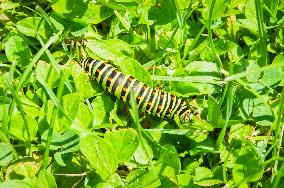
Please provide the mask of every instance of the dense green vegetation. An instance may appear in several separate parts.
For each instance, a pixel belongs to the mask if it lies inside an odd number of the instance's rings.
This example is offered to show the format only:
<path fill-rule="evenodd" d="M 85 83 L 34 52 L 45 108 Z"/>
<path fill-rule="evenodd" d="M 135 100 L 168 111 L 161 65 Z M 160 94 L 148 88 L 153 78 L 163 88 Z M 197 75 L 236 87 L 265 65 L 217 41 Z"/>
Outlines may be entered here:
<path fill-rule="evenodd" d="M 9 187 L 26 188 L 37 187 L 171 187 L 284 187 L 283 143 L 284 63 L 284 2 L 280 0 L 95 0 L 1 0 L 0 7 L 0 177 L 0 188 Z M 191 107 L 194 114 L 191 122 L 182 124 L 177 117 L 171 121 L 150 116 L 139 112 L 133 99 L 128 105 L 106 92 L 81 69 L 78 62 L 88 56 L 93 58 L 107 61 L 123 72 L 131 75 L 149 85 L 165 90 L 185 99 Z"/>

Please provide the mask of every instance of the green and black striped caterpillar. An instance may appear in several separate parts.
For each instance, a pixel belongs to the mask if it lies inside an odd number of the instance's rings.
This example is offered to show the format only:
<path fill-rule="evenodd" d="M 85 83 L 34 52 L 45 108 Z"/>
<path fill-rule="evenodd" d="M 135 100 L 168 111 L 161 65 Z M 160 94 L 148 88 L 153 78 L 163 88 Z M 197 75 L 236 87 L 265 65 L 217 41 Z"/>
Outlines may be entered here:
<path fill-rule="evenodd" d="M 181 122 L 186 122 L 190 121 L 191 117 L 191 112 L 189 108 L 183 100 L 179 98 L 174 95 L 164 91 L 150 87 L 131 76 L 118 71 L 116 68 L 106 63 L 99 60 L 94 60 L 89 58 L 80 62 L 81 67 L 86 71 L 91 78 L 95 80 L 107 91 L 119 98 L 125 102 L 130 100 L 130 91 L 132 91 L 136 100 L 137 105 L 139 109 L 143 112 L 163 118 L 166 117 L 172 120 L 176 113 L 179 117 Z"/>

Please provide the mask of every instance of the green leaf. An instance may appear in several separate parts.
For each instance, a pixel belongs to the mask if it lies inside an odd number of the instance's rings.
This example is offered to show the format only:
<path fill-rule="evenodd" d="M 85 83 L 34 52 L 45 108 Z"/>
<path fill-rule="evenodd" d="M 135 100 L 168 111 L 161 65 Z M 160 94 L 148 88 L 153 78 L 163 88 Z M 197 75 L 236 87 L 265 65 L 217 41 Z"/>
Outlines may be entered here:
<path fill-rule="evenodd" d="M 249 82 L 255 82 L 259 79 L 260 75 L 260 72 L 258 71 L 259 67 L 255 62 L 250 62 L 250 63 L 247 68 L 246 71 L 249 72 L 246 77 Z"/>
<path fill-rule="evenodd" d="M 262 126 L 271 126 L 273 121 L 274 121 L 274 116 L 272 111 L 270 107 L 264 104 L 263 105 L 263 100 L 259 98 L 248 98 L 244 99 L 242 104 L 242 108 L 239 108 L 240 112 L 240 115 L 245 119 L 247 119 L 249 117 L 253 117 L 257 124 L 261 125 Z"/>
<path fill-rule="evenodd" d="M 211 17 L 211 20 L 214 20 L 219 18 L 223 16 L 225 16 L 225 10 L 228 3 L 228 1 L 226 0 L 216 0 L 214 5 L 213 10 Z M 210 16 L 209 14 L 211 6 L 213 6 L 212 4 L 213 0 L 205 0 L 206 4 L 205 9 L 201 12 L 203 13 L 203 17 L 205 20 L 209 20 L 209 16 Z"/>
<path fill-rule="evenodd" d="M 3 10 L 14 9 L 19 6 L 21 5 L 18 3 L 11 2 L 7 1 L 8 2 L 2 2 L 1 0 L 0 9 Z"/>
<path fill-rule="evenodd" d="M 156 174 L 150 172 L 142 169 L 138 169 L 138 170 L 133 171 L 128 174 L 126 178 L 127 187 L 131 188 L 140 187 L 159 187 L 161 183 L 160 179 L 159 178 Z"/>
<path fill-rule="evenodd" d="M 5 52 L 7 57 L 9 61 L 14 62 L 16 62 L 18 66 L 23 67 L 27 66 L 30 62 L 31 54 L 30 50 L 26 42 L 20 37 L 16 35 L 13 36 L 8 39 L 8 40 L 5 44 Z"/>
<path fill-rule="evenodd" d="M 4 166 L 8 165 L 13 158 L 13 155 L 12 150 L 6 143 L 0 142 L 0 166 Z"/>
<path fill-rule="evenodd" d="M 195 174 L 193 178 L 193 181 L 196 182 L 206 179 L 214 177 L 213 176 L 212 171 L 209 169 L 205 167 L 197 167 L 195 170 Z"/>
<path fill-rule="evenodd" d="M 114 148 L 113 147 L 108 141 L 98 136 L 93 135 L 88 133 L 83 133 L 85 134 L 81 136 L 80 145 L 80 149 L 84 156 L 86 157 L 90 164 L 96 171 L 101 177 L 102 179 L 106 179 L 110 177 L 116 170 L 118 166 L 118 160 L 117 155 Z"/>
<path fill-rule="evenodd" d="M 46 81 L 49 87 L 51 88 L 55 88 L 58 84 L 60 77 L 59 73 L 56 71 L 54 67 L 47 63 L 43 61 L 39 61 L 37 64 L 36 71 L 35 69 L 36 77 L 39 81 L 40 80 Z"/>
<path fill-rule="evenodd" d="M 232 174 L 233 174 L 233 178 L 236 184 L 240 183 L 249 182 L 254 182 L 258 180 L 263 176 L 264 170 L 264 166 L 261 157 L 254 147 L 250 144 L 247 144 L 243 146 L 239 152 L 235 162 L 234 162 Z"/>
<path fill-rule="evenodd" d="M 220 91 L 220 83 L 217 82 L 221 79 L 219 77 L 218 70 L 215 63 L 208 62 L 204 61 L 196 61 L 189 63 L 184 69 L 188 72 L 188 76 L 184 77 L 182 81 L 177 82 L 173 82 L 173 90 L 174 90 L 184 97 L 186 97 L 194 95 L 207 94 L 212 94 Z M 187 81 L 183 81 L 184 80 L 189 80 Z"/>
<path fill-rule="evenodd" d="M 134 77 L 140 81 L 150 86 L 152 86 L 152 82 L 151 78 L 149 74 L 139 62 L 132 58 L 127 57 L 123 57 L 119 59 L 118 62 L 114 62 L 115 65 L 124 73 L 130 75 Z"/>
<path fill-rule="evenodd" d="M 194 184 L 192 180 L 192 176 L 188 174 L 181 174 L 177 175 L 177 177 L 179 186 L 184 187 L 186 187 L 199 188 L 200 186 Z"/>
<path fill-rule="evenodd" d="M 54 131 L 52 137 L 51 141 L 50 150 L 60 150 L 60 152 L 71 152 L 79 150 L 79 137 L 75 132 L 70 129 L 67 130 L 67 131 L 62 134 L 57 133 L 59 132 Z M 48 131 L 45 131 L 41 137 L 42 143 L 45 147 L 47 139 L 48 135 Z"/>
<path fill-rule="evenodd" d="M 46 170 L 41 170 L 39 173 L 37 180 L 37 187 L 40 188 L 57 188 L 57 186 L 55 180 L 55 179 L 51 173 Z"/>
<path fill-rule="evenodd" d="M 240 26 L 245 28 L 252 32 L 254 34 L 258 34 L 257 16 L 256 13 L 255 5 L 255 1 L 253 0 L 248 0 L 245 5 L 245 9 L 244 14 L 245 12 L 246 19 L 239 19 L 237 20 Z"/>
<path fill-rule="evenodd" d="M 17 30 L 27 36 L 28 36 L 36 38 L 38 37 L 37 34 L 38 33 L 43 40 L 46 41 L 52 36 L 53 32 L 53 31 L 49 25 L 43 18 L 39 17 L 28 17 L 21 20 L 16 23 Z"/>
<path fill-rule="evenodd" d="M 265 71 L 264 72 L 262 77 L 259 81 L 259 82 L 267 87 L 270 87 L 284 79 L 284 71 L 283 69 L 275 68 L 276 69 L 272 69 Z M 274 58 L 272 64 L 283 63 L 284 61 L 284 54 L 283 52 L 279 54 Z"/>
<path fill-rule="evenodd" d="M 238 47 L 237 44 L 228 40 L 224 40 L 218 39 L 219 40 L 215 40 L 214 43 L 215 49 L 217 54 L 222 55 L 232 51 Z"/>
<path fill-rule="evenodd" d="M 21 100 L 23 106 L 24 112 L 30 116 L 30 117 L 34 118 L 39 116 L 41 108 L 40 107 L 37 103 L 37 101 L 32 99 L 32 98 L 26 95 L 22 95 L 24 96 L 20 96 L 20 100 Z"/>
<path fill-rule="evenodd" d="M 174 3 L 174 1 L 164 1 L 160 3 L 158 7 L 152 6 L 152 7 L 149 11 L 149 20 L 153 20 L 155 23 L 155 25 L 165 25 L 169 23 L 170 23 L 169 25 L 173 24 L 176 18 L 176 14 L 175 14 L 177 11 L 176 7 Z"/>
<path fill-rule="evenodd" d="M 60 112 L 58 112 L 56 117 L 55 122 L 54 128 L 56 132 L 62 133 L 69 129 L 72 123 L 71 121 L 75 119 L 79 111 L 80 97 L 78 93 L 73 93 L 65 95 L 64 95 L 61 100 L 62 105 L 64 113 L 72 120 L 70 121 L 65 115 Z M 45 131 L 49 125 L 51 121 L 53 109 L 54 109 L 54 105 L 50 99 L 43 104 L 43 107 L 40 113 L 40 119 L 39 117 L 40 127 L 42 128 L 41 133 Z"/>
<path fill-rule="evenodd" d="M 78 115 L 77 113 L 76 119 L 78 119 L 85 128 L 92 128 L 93 123 L 94 113 L 88 106 L 82 103 L 80 103 L 79 108 Z"/>
<path fill-rule="evenodd" d="M 104 95 L 99 96 L 94 99 L 92 103 L 93 111 L 95 115 L 93 121 L 93 126 L 95 126 L 103 124 L 109 123 L 109 115 L 113 108 L 114 104 L 110 97 L 109 96 L 104 94 Z"/>
<path fill-rule="evenodd" d="M 65 17 L 61 14 L 56 12 L 53 12 L 52 15 L 52 19 L 51 19 L 53 23 L 57 29 L 63 29 L 71 32 L 72 35 L 76 37 L 82 36 L 88 30 L 88 26 L 87 23 L 80 19 L 76 18 L 75 18 L 71 20 L 70 19 Z"/>
<path fill-rule="evenodd" d="M 220 126 L 222 119 L 222 115 L 219 104 L 217 102 L 212 96 L 209 96 L 208 101 L 208 118 L 210 123 L 212 124 L 216 127 L 220 127 Z"/>
<path fill-rule="evenodd" d="M 26 141 L 28 138 L 28 136 L 26 128 L 22 115 L 21 116 L 19 112 L 15 114 L 14 114 L 11 119 L 10 130 L 11 135 L 17 139 L 22 141 Z M 29 116 L 30 115 L 25 115 L 29 131 L 30 137 L 31 140 L 35 140 L 36 136 L 35 138 L 38 129 L 38 125 L 35 119 Z"/>
<path fill-rule="evenodd" d="M 108 40 L 89 40 L 86 45 L 89 50 L 94 54 L 99 57 L 105 60 L 114 61 L 119 61 L 120 58 L 124 56 L 131 57 L 135 56 L 134 55 L 134 52 L 130 45 L 127 43 L 121 40 L 117 39 L 110 39 Z"/>
<path fill-rule="evenodd" d="M 36 188 L 35 186 L 28 182 L 21 180 L 23 181 L 19 180 L 10 180 L 0 183 L 0 188 Z"/>
<path fill-rule="evenodd" d="M 109 143 L 112 143 L 114 148 L 115 148 L 118 159 L 118 163 L 122 165 L 125 161 L 129 160 L 136 150 L 139 144 L 138 139 L 137 132 L 132 129 L 118 129 L 120 130 L 116 130 L 109 132 L 108 131 L 105 135 L 105 139 L 108 140 Z"/>
<path fill-rule="evenodd" d="M 93 97 L 97 92 L 101 90 L 100 86 L 95 84 L 93 86 L 95 87 L 92 87 L 92 82 L 90 82 L 90 80 L 87 75 L 79 65 L 78 63 L 71 63 L 69 67 L 70 69 L 71 74 L 73 78 L 76 90 L 81 97 L 81 99 L 87 99 Z"/>
<path fill-rule="evenodd" d="M 88 4 L 88 8 L 82 18 L 82 20 L 83 20 L 89 24 L 97 24 L 101 22 L 112 15 L 113 14 L 113 10 L 112 10 L 107 7 L 100 5 L 98 5 L 90 3 Z"/>
<path fill-rule="evenodd" d="M 56 11 L 66 15 L 67 16 L 69 15 L 75 17 L 81 16 L 83 15 L 87 8 L 87 4 L 84 3 L 83 0 L 58 0 L 52 4 L 52 9 Z"/>
<path fill-rule="evenodd" d="M 20 180 L 25 178 L 30 179 L 34 178 L 38 172 L 40 168 L 40 163 L 39 163 L 32 158 L 28 157 L 26 157 L 14 162 L 10 165 L 9 166 L 6 171 L 5 178 L 6 180 L 13 179 L 18 179 Z"/>
<path fill-rule="evenodd" d="M 129 161 L 125 162 L 125 164 L 131 168 L 132 167 L 134 168 L 138 166 L 144 166 L 149 164 L 149 160 L 152 160 L 153 156 L 154 156 L 153 153 L 152 149 L 147 143 L 143 138 L 142 143 L 143 141 L 143 147 L 140 141 L 138 147 L 135 152 L 134 154 Z"/>
<path fill-rule="evenodd" d="M 113 14 L 112 10 L 104 6 L 100 5 L 95 5 L 97 4 L 83 2 L 82 0 L 59 0 L 52 4 L 52 9 L 59 13 L 64 15 L 66 18 L 71 19 L 79 18 L 80 20 L 90 24 L 97 24 L 101 22 Z"/>
<path fill-rule="evenodd" d="M 229 133 L 229 143 L 233 140 L 231 139 L 236 139 L 243 140 L 247 139 L 247 137 L 251 136 L 255 131 L 254 127 L 253 127 L 249 125 L 239 124 L 234 124 L 236 125 L 232 125 Z"/>
<path fill-rule="evenodd" d="M 169 166 L 173 168 L 175 172 L 176 175 L 180 173 L 181 168 L 181 164 L 180 159 L 176 150 L 174 146 L 170 145 L 166 145 L 161 151 L 160 158 L 159 157 L 159 162 L 162 163 L 162 167 Z"/>

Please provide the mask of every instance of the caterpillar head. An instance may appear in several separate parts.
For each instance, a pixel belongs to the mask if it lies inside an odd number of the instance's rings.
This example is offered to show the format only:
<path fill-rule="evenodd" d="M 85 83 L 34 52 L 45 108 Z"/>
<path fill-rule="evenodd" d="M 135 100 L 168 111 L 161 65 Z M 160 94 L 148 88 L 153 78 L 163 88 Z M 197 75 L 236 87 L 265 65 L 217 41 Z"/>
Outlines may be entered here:
<path fill-rule="evenodd" d="M 186 123 L 190 121 L 192 116 L 192 114 L 189 108 L 187 107 L 185 107 L 185 111 L 184 109 L 180 115 L 180 120 L 182 123 Z"/>

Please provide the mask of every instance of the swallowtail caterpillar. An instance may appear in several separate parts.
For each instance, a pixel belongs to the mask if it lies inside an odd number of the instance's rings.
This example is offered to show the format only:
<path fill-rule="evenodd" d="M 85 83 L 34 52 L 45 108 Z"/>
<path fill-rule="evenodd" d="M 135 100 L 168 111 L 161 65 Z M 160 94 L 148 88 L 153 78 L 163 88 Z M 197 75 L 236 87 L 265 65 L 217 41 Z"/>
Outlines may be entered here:
<path fill-rule="evenodd" d="M 190 109 L 187 105 L 183 99 L 181 99 L 174 95 L 167 92 L 150 87 L 142 82 L 129 75 L 123 73 L 119 71 L 111 65 L 99 60 L 94 60 L 89 58 L 80 62 L 81 67 L 88 73 L 91 78 L 95 80 L 107 91 L 119 98 L 125 102 L 130 102 L 130 91 L 132 91 L 136 100 L 137 105 L 140 110 L 147 113 L 158 117 L 165 118 L 173 119 L 176 113 L 182 123 L 189 122 L 192 115 Z"/>

